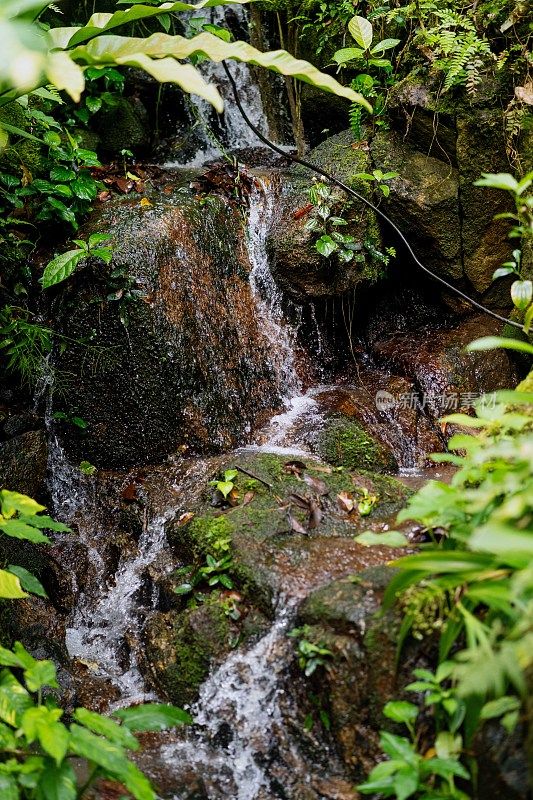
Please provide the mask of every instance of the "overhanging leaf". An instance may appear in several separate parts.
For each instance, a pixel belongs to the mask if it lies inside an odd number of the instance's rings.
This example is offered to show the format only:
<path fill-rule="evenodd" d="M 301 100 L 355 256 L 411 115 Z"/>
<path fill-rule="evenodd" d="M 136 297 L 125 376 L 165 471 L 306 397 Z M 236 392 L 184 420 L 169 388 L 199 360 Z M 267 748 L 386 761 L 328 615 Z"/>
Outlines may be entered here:
<path fill-rule="evenodd" d="M 342 96 L 351 101 L 363 105 L 371 112 L 372 108 L 362 95 L 347 87 L 342 86 L 332 77 L 320 71 L 306 61 L 295 58 L 285 51 L 281 50 L 263 53 L 244 41 L 226 42 L 206 31 L 190 39 L 180 36 L 173 36 L 163 33 L 156 33 L 146 39 L 111 35 L 101 35 L 86 44 L 75 48 L 72 52 L 72 56 L 75 60 L 90 64 L 127 63 L 129 58 L 138 58 L 140 54 L 153 59 L 161 59 L 168 56 L 182 61 L 196 55 L 202 55 L 215 62 L 231 59 L 263 67 L 273 71 L 311 84 L 323 90 Z"/>

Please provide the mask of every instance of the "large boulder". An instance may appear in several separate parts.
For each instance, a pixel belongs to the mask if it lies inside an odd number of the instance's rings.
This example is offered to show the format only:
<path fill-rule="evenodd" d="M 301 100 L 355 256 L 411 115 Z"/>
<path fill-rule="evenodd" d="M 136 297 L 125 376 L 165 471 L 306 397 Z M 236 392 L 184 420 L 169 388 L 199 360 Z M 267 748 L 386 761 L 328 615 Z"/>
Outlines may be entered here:
<path fill-rule="evenodd" d="M 354 541 L 354 534 L 367 528 L 383 530 L 409 495 L 407 487 L 392 478 L 361 471 L 336 470 L 311 458 L 305 463 L 287 456 L 242 453 L 229 460 L 220 456 L 212 460 L 210 478 L 217 479 L 229 468 L 238 468 L 232 505 L 223 504 L 207 480 L 200 496 L 182 497 L 182 507 L 188 511 L 168 524 L 167 533 L 176 565 L 205 563 L 207 554 L 220 558 L 221 547 L 229 548 L 232 563 L 229 569 L 241 616 L 235 620 L 228 613 L 228 592 L 204 583 L 199 585 L 197 599 L 174 595 L 171 608 L 152 615 L 146 624 L 144 637 L 148 651 L 144 666 L 150 680 L 155 682 L 173 702 L 180 703 L 192 701 L 211 667 L 222 660 L 236 643 L 241 644 L 264 633 L 274 612 L 275 599 L 281 596 L 299 601 L 324 583 L 387 561 L 392 556 L 388 548 L 365 548 Z M 170 574 L 175 587 L 185 579 L 167 572 L 162 581 L 166 593 Z M 371 509 L 359 511 L 358 500 L 371 496 Z M 351 498 L 354 510 L 347 510 Z"/>
<path fill-rule="evenodd" d="M 456 188 L 455 208 L 445 223 L 442 236 L 461 242 L 456 254 L 446 253 L 455 266 L 443 273 L 456 279 L 461 277 L 492 306 L 509 305 L 509 281 L 500 281 L 492 286 L 492 276 L 495 270 L 508 259 L 513 245 L 507 238 L 508 226 L 504 220 L 493 220 L 497 214 L 513 210 L 506 192 L 476 187 L 474 183 L 485 172 L 514 172 L 509 160 L 505 123 L 501 106 L 513 99 L 508 77 L 503 69 L 496 77 L 484 79 L 473 94 L 460 100 L 452 101 L 439 93 L 439 87 L 414 74 L 403 79 L 391 91 L 388 102 L 394 128 L 401 140 L 403 150 L 416 160 L 426 159 L 434 174 L 453 178 Z M 438 216 L 433 220 L 434 210 L 422 207 L 416 212 L 416 191 L 414 212 L 424 231 L 426 225 L 440 226 Z M 384 146 L 380 139 L 399 141 L 394 134 L 379 134 L 373 146 L 378 164 L 384 160 L 388 145 Z M 404 222 L 400 206 L 403 201 L 392 184 L 390 212 L 396 222 Z M 526 139 L 518 145 L 525 173 L 529 162 Z M 409 160 L 403 168 L 397 162 L 395 166 L 407 182 L 413 181 Z M 423 249 L 419 253 L 431 267 L 430 253 Z M 417 243 L 415 222 L 415 251 Z"/>
<path fill-rule="evenodd" d="M 305 167 L 295 166 L 283 178 L 283 190 L 274 210 L 274 217 L 267 244 L 273 276 L 283 291 L 297 301 L 339 295 L 352 290 L 358 286 L 374 283 L 385 274 L 381 236 L 375 214 L 360 203 L 347 198 L 341 190 L 335 190 L 332 211 L 338 216 L 342 216 L 349 222 L 348 226 L 340 228 L 341 232 L 354 236 L 359 248 L 356 257 L 348 263 L 341 262 L 335 254 L 327 258 L 319 254 L 315 248 L 315 242 L 321 234 L 306 228 L 306 223 L 309 218 L 309 189 L 313 183 L 313 177 Z M 370 168 L 368 152 L 363 148 L 354 146 L 352 131 L 345 131 L 329 138 L 309 154 L 309 160 L 368 197 L 368 185 L 357 177 L 359 173 L 367 173 Z"/>
<path fill-rule="evenodd" d="M 395 171 L 399 173 L 398 177 L 389 182 L 390 194 L 384 202 L 384 208 L 408 239 L 423 262 L 443 277 L 458 279 L 462 277 L 461 247 L 461 231 L 459 201 L 459 179 L 457 171 L 452 165 L 415 149 L 394 132 L 380 132 L 372 140 L 372 156 L 377 167 L 384 172 Z"/>
<path fill-rule="evenodd" d="M 115 199 L 96 211 L 87 230 L 111 233 L 115 249 L 112 264 L 90 263 L 76 275 L 64 294 L 57 325 L 72 343 L 58 357 L 56 368 L 65 377 L 62 394 L 55 397 L 55 409 L 84 419 L 88 426 L 82 431 L 63 423 L 62 434 L 74 459 L 91 461 L 97 466 L 119 467 L 155 461 L 177 449 L 210 452 L 234 447 L 258 414 L 276 402 L 276 383 L 269 355 L 269 345 L 260 329 L 248 276 L 250 268 L 239 211 L 218 198 L 202 205 L 186 191 L 171 186 L 147 203 L 131 197 Z"/>

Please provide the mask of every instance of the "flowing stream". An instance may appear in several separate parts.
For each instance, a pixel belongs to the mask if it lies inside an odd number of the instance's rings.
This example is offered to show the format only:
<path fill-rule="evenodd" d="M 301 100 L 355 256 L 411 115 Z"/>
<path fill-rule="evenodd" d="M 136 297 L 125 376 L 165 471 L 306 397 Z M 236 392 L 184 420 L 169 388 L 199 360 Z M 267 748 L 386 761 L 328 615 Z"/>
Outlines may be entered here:
<path fill-rule="evenodd" d="M 174 800 L 196 797 L 212 800 L 268 800 L 275 797 L 299 797 L 297 788 L 288 796 L 278 787 L 309 780 L 309 761 L 299 751 L 289 726 L 284 687 L 295 649 L 287 634 L 294 622 L 299 596 L 277 596 L 270 630 L 249 647 L 236 649 L 206 680 L 191 711 L 196 722 L 180 740 L 165 744 L 158 757 L 173 774 Z M 134 548 L 124 548 L 112 568 L 99 551 L 106 535 L 106 522 L 95 487 L 69 463 L 52 426 L 50 440 L 50 488 L 55 513 L 65 520 L 75 519 L 89 556 L 91 577 L 80 592 L 66 630 L 66 646 L 71 657 L 113 688 L 111 708 L 154 698 L 140 671 L 141 633 L 147 614 L 157 607 L 158 594 L 149 575 L 150 568 L 166 550 L 166 526 L 184 511 L 180 499 L 192 485 L 206 485 L 206 461 L 197 458 L 178 470 L 164 501 L 145 510 L 142 530 Z M 328 384 L 304 387 L 297 359 L 297 335 L 303 312 L 285 301 L 271 274 L 266 247 L 267 235 L 277 196 L 273 178 L 261 176 L 250 198 L 247 245 L 251 270 L 249 280 L 261 332 L 270 345 L 269 356 L 281 407 L 249 445 L 248 449 L 312 457 L 317 433 L 326 420 L 322 398 L 337 391 L 339 386 Z M 232 102 L 227 103 L 224 118 L 225 144 L 233 149 L 257 144 Z M 236 79 L 256 123 L 263 119 L 258 90 L 245 66 L 238 65 Z M 225 97 L 228 93 L 220 65 L 204 64 L 205 76 L 219 84 Z M 382 421 L 397 446 L 403 435 L 394 417 L 385 413 Z M 402 445 L 405 456 L 400 466 L 411 467 L 417 456 L 413 442 Z M 201 782 L 204 794 L 194 795 L 185 788 L 192 772 Z M 208 140 L 193 161 L 206 161 L 212 154 Z M 196 114 L 207 121 L 211 112 L 205 103 L 196 102 Z M 212 22 L 221 22 L 219 10 L 213 12 Z M 318 342 L 321 330 L 316 322 Z"/>

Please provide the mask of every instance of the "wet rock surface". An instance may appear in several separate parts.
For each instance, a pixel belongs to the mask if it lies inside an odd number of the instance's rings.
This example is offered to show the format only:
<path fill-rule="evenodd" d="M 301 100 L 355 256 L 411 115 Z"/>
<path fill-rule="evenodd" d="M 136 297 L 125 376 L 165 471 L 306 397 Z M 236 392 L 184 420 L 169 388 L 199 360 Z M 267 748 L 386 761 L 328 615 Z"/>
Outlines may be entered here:
<path fill-rule="evenodd" d="M 201 206 L 187 192 L 175 193 L 153 197 L 151 206 L 143 207 L 138 199 L 118 199 L 101 208 L 90 224 L 111 234 L 116 248 L 110 269 L 99 263 L 82 271 L 69 296 L 64 296 L 58 322 L 68 326 L 69 336 L 84 343 L 67 348 L 56 367 L 70 377 L 60 402 L 89 424 L 80 436 L 68 425 L 60 430 L 74 459 L 87 460 L 99 467 L 121 467 L 155 461 L 180 447 L 207 453 L 229 448 L 240 440 L 258 412 L 275 402 L 276 389 L 268 354 L 268 345 L 259 329 L 248 279 L 249 267 L 241 218 L 235 210 L 219 199 Z"/>
<path fill-rule="evenodd" d="M 308 170 L 297 165 L 282 177 L 282 193 L 277 204 L 268 242 L 268 248 L 273 276 L 280 288 L 291 297 L 297 300 L 337 295 L 378 280 L 385 272 L 383 264 L 374 254 L 381 249 L 381 236 L 374 213 L 358 202 L 347 203 L 344 192 L 335 190 L 334 214 L 348 219 L 349 225 L 342 228 L 342 232 L 354 236 L 359 246 L 358 258 L 344 264 L 334 256 L 326 259 L 316 251 L 314 244 L 321 234 L 308 231 L 305 226 L 310 212 L 308 191 L 314 181 Z M 309 154 L 309 160 L 365 194 L 369 193 L 367 185 L 356 177 L 358 173 L 367 172 L 370 164 L 367 150 L 354 147 L 351 132 L 345 131 L 328 139 Z"/>

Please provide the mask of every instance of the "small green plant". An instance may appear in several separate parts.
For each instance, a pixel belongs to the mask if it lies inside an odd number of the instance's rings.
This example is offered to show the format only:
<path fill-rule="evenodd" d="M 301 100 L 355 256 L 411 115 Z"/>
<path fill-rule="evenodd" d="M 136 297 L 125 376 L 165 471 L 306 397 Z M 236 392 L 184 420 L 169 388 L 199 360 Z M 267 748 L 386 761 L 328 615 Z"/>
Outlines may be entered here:
<path fill-rule="evenodd" d="M 386 39 L 374 44 L 374 33 L 372 24 L 365 18 L 355 15 L 348 24 L 348 30 L 359 47 L 353 47 L 343 48 L 335 52 L 333 59 L 340 69 L 347 65 L 364 66 L 367 72 L 371 66 L 379 69 L 391 70 L 392 66 L 390 59 L 383 58 L 383 54 L 400 43 L 400 39 Z"/>
<path fill-rule="evenodd" d="M 231 469 L 225 471 L 222 480 L 213 480 L 209 482 L 209 485 L 214 486 L 215 488 L 222 496 L 226 500 L 235 487 L 234 481 L 238 474 L 238 470 Z"/>
<path fill-rule="evenodd" d="M 74 414 L 67 412 L 59 411 L 53 412 L 52 418 L 56 421 L 60 422 L 64 422 L 74 426 L 82 430 L 86 430 L 90 424 L 84 419 Z"/>
<path fill-rule="evenodd" d="M 207 553 L 204 565 L 197 567 L 190 565 L 181 568 L 175 573 L 176 577 L 187 578 L 184 582 L 174 588 L 174 592 L 179 595 L 186 595 L 196 591 L 201 591 L 206 588 L 211 589 L 223 587 L 230 590 L 234 588 L 234 584 L 230 574 L 233 565 L 231 555 L 225 555 L 218 559 Z"/>
<path fill-rule="evenodd" d="M 387 731 L 381 731 L 380 742 L 382 751 L 388 758 L 373 769 L 366 781 L 357 787 L 359 793 L 398 798 L 396 800 L 442 798 L 450 800 L 469 800 L 469 796 L 455 785 L 457 779 L 468 780 L 470 776 L 469 772 L 460 760 L 462 752 L 462 737 L 449 728 L 437 729 L 433 743 L 421 752 L 421 739 L 417 729 L 417 722 L 420 716 L 418 707 L 410 702 L 402 701 L 393 701 L 386 704 L 383 710 L 384 715 L 395 723 L 405 725 L 410 737 L 396 735 Z"/>
<path fill-rule="evenodd" d="M 17 306 L 6 305 L 0 309 L 0 352 L 7 360 L 7 369 L 18 374 L 23 384 L 33 386 L 43 374 L 46 367 L 46 358 L 52 351 L 54 332 L 48 327 L 35 320 L 35 315 L 25 308 Z"/>
<path fill-rule="evenodd" d="M 327 648 L 323 642 L 316 644 L 309 639 L 311 631 L 308 625 L 301 628 L 295 628 L 290 631 L 288 636 L 297 640 L 297 646 L 298 664 L 303 671 L 306 677 L 311 676 L 320 666 L 329 669 L 334 655 L 332 651 Z"/>
<path fill-rule="evenodd" d="M 79 468 L 82 473 L 86 476 L 93 476 L 97 472 L 97 468 L 89 462 L 84 460 L 80 462 Z"/>
<path fill-rule="evenodd" d="M 150 704 L 120 710 L 115 713 L 116 720 L 82 708 L 75 708 L 71 724 L 63 722 L 64 711 L 59 707 L 50 691 L 58 688 L 55 666 L 51 661 L 34 659 L 18 641 L 12 651 L 0 646 L 0 692 L 2 699 L 0 714 L 1 745 L 0 788 L 4 798 L 26 800 L 38 798 L 63 798 L 71 800 L 86 798 L 94 785 L 101 777 L 117 781 L 137 800 L 156 800 L 156 795 L 148 779 L 130 759 L 129 754 L 140 748 L 135 732 L 161 730 L 192 721 L 187 713 L 173 706 Z M 87 779 L 80 783 L 71 763 L 72 759 L 80 759 L 86 765 Z"/>
<path fill-rule="evenodd" d="M 305 224 L 306 230 L 321 234 L 314 244 L 318 253 L 327 258 L 335 254 L 341 262 L 347 263 L 353 260 L 363 262 L 365 257 L 362 253 L 363 245 L 355 240 L 352 235 L 341 233 L 338 228 L 348 226 L 347 220 L 333 213 L 333 206 L 339 202 L 334 191 L 326 184 L 322 182 L 315 182 L 308 192 L 310 202 L 313 206 L 312 214 Z"/>
<path fill-rule="evenodd" d="M 61 254 L 48 263 L 40 280 L 44 290 L 67 279 L 75 270 L 80 261 L 90 257 L 98 259 L 108 264 L 113 256 L 113 248 L 105 245 L 111 238 L 109 234 L 96 233 L 89 236 L 88 242 L 81 239 L 72 240 L 78 247 Z"/>
<path fill-rule="evenodd" d="M 375 184 L 381 193 L 387 198 L 390 194 L 390 188 L 387 183 L 387 182 L 399 176 L 399 173 L 392 171 L 384 173 L 380 170 L 376 169 L 371 173 L 358 173 L 353 177 L 356 179 Z"/>
<path fill-rule="evenodd" d="M 48 516 L 41 513 L 46 509 L 34 500 L 22 494 L 6 490 L 0 490 L 0 530 L 3 534 L 13 538 L 41 544 L 50 544 L 50 540 L 42 530 L 48 530 L 58 532 L 69 532 L 69 528 L 63 524 L 55 521 Z M 39 580 L 25 569 L 15 565 L 10 565 L 5 569 L 0 569 L 0 598 L 15 599 L 27 597 L 27 592 L 46 597 L 46 593 Z"/>
<path fill-rule="evenodd" d="M 327 259 L 334 254 L 342 263 L 348 263 L 352 261 L 364 263 L 365 259 L 364 250 L 377 260 L 387 265 L 391 257 L 395 257 L 395 251 L 393 247 L 386 248 L 384 253 L 377 249 L 370 240 L 366 239 L 362 242 L 358 242 L 353 235 L 341 233 L 338 229 L 349 224 L 345 218 L 334 213 L 334 209 L 339 203 L 339 199 L 336 193 L 325 183 L 317 181 L 307 190 L 312 209 L 309 217 L 305 224 L 305 230 L 320 234 L 315 243 L 315 247 L 318 253 Z M 383 182 L 397 176 L 396 173 L 382 173 L 376 169 L 375 174 L 360 173 L 356 176 L 362 180 L 370 180 L 376 182 L 383 194 L 387 194 L 388 186 Z M 346 203 L 343 208 L 348 209 L 350 204 Z"/>

